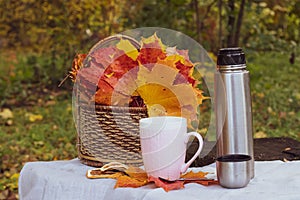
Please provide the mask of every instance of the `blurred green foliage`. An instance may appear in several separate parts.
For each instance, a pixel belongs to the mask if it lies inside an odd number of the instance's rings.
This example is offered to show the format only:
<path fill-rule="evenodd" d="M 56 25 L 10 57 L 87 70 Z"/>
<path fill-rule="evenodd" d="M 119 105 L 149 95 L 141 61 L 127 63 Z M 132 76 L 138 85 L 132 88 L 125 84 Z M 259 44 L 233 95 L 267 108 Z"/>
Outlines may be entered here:
<path fill-rule="evenodd" d="M 28 96 L 27 91 L 38 87 L 56 88 L 71 67 L 72 61 L 76 53 L 86 53 L 96 42 L 105 37 L 129 29 L 146 26 L 156 26 L 174 29 L 185 33 L 198 41 L 208 51 L 216 53 L 220 47 L 226 47 L 228 34 L 231 34 L 228 23 L 228 17 L 230 13 L 236 20 L 241 9 L 240 1 L 234 0 L 149 0 L 104 0 L 100 1 L 92 0 L 45 0 L 41 1 L 27 0 L 0 0 L 0 52 L 3 57 L 0 61 L 2 73 L 0 75 L 0 105 L 5 105 L 8 99 Z M 269 51 L 286 52 L 290 54 L 294 51 L 295 56 L 299 55 L 300 19 L 300 3 L 296 0 L 248 0 L 245 4 L 244 13 L 239 40 L 241 47 L 258 51 Z M 228 7 L 230 1 L 234 2 L 235 9 L 233 13 Z M 63 87 L 70 89 L 72 83 L 68 82 Z"/>
<path fill-rule="evenodd" d="M 156 26 L 174 29 L 183 32 L 199 41 L 208 51 L 215 51 L 226 44 L 226 38 L 229 34 L 228 21 L 229 14 L 234 15 L 236 21 L 240 6 L 240 1 L 234 1 L 235 9 L 232 14 L 228 7 L 229 0 L 162 0 L 104 0 L 100 1 L 92 0 L 45 0 L 41 1 L 27 0 L 0 0 L 0 48 L 17 48 L 21 51 L 27 51 L 50 54 L 58 54 L 69 60 L 75 53 L 88 50 L 97 40 L 128 29 L 146 26 Z M 295 46 L 299 43 L 300 9 L 299 1 L 295 0 L 250 0 L 245 2 L 245 8 L 240 38 L 240 44 L 249 48 L 264 50 L 281 50 L 285 47 Z M 196 32 L 199 27 L 201 32 Z"/>
<path fill-rule="evenodd" d="M 124 2 L 119 0 L 104 0 L 100 1 L 90 0 L 85 1 L 79 0 L 63 1 L 65 0 L 47 0 L 43 1 L 27 0 L 13 0 L 11 1 L 1 0 L 0 3 L 1 14 L 0 23 L 1 36 L 5 38 L 1 42 L 1 47 L 18 47 L 25 50 L 29 50 L 40 53 L 45 53 L 54 52 L 58 54 L 69 53 L 74 53 L 80 50 L 86 50 L 94 41 L 89 40 L 97 33 L 97 37 L 102 38 L 123 29 L 123 20 L 120 15 L 121 11 L 124 7 Z"/>
<path fill-rule="evenodd" d="M 257 51 L 271 51 L 290 52 L 295 51 L 296 48 L 299 47 L 300 37 L 300 2 L 296 0 L 291 1 L 285 0 L 280 1 L 276 0 L 268 1 L 257 1 L 257 3 L 254 1 L 246 5 L 246 15 L 244 18 L 243 31 L 241 40 L 242 40 L 246 47 L 250 48 Z"/>

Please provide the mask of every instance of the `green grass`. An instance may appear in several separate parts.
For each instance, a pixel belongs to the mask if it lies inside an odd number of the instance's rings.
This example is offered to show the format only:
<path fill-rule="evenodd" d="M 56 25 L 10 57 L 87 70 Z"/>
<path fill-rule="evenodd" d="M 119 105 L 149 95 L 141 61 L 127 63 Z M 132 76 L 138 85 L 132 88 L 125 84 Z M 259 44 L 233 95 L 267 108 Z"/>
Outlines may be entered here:
<path fill-rule="evenodd" d="M 248 53 L 248 64 L 251 75 L 251 84 L 253 108 L 254 134 L 257 137 L 290 137 L 300 141 L 300 90 L 299 83 L 300 65 L 299 56 L 296 60 L 295 64 L 293 65 L 289 63 L 289 54 L 274 53 L 262 53 L 258 54 L 252 53 Z"/>
<path fill-rule="evenodd" d="M 13 114 L 13 118 L 9 119 L 5 119 L 0 116 L 0 199 L 5 199 L 9 197 L 17 198 L 17 182 L 20 170 L 26 162 L 33 161 L 47 161 L 54 160 L 71 159 L 77 157 L 76 146 L 76 132 L 72 114 L 71 99 L 71 90 L 67 91 L 71 87 L 66 87 L 59 89 L 56 86 L 63 74 L 68 70 L 68 66 L 64 67 L 66 69 L 53 73 L 51 78 L 50 72 L 56 68 L 47 69 L 48 75 L 43 75 L 43 68 L 49 67 L 49 60 L 42 57 L 25 56 L 21 54 L 17 55 L 12 52 L 4 52 L 0 57 L 0 97 L 0 114 L 4 108 L 9 109 Z"/>
<path fill-rule="evenodd" d="M 76 157 L 76 132 L 72 116 L 72 112 L 70 100 L 64 100 L 62 101 L 54 100 L 50 102 L 44 102 L 49 106 L 43 106 L 43 104 L 31 107 L 21 107 L 11 109 L 14 115 L 12 120 L 13 124 L 9 126 L 5 125 L 0 127 L 0 153 L 1 161 L 0 190 L 9 189 L 16 192 L 17 188 L 17 184 L 16 179 L 24 163 L 30 161 L 45 161 L 52 160 L 71 159 Z M 2 121 L 2 125 L 6 122 Z"/>
<path fill-rule="evenodd" d="M 43 161 L 67 159 L 71 159 L 77 156 L 76 149 L 76 131 L 72 116 L 71 103 L 71 92 L 70 87 L 52 90 L 56 87 L 48 87 L 58 83 L 60 79 L 68 68 L 60 66 L 61 70 L 54 73 L 52 78 L 50 75 L 52 68 L 48 69 L 50 67 L 49 60 L 42 57 L 34 58 L 23 55 L 14 56 L 15 54 L 3 55 L 0 59 L 0 95 L 1 107 L 0 112 L 5 108 L 9 108 L 14 115 L 9 124 L 7 119 L 0 119 L 0 199 L 10 196 L 16 197 L 18 187 L 17 182 L 20 170 L 26 162 L 33 161 Z M 261 53 L 247 52 L 248 68 L 251 74 L 251 84 L 253 108 L 254 133 L 255 137 L 280 137 L 284 136 L 293 138 L 300 141 L 300 89 L 299 85 L 300 63 L 299 56 L 296 60 L 295 64 L 291 65 L 288 61 L 288 55 L 277 53 Z M 39 77 L 35 77 L 38 70 Z M 63 63 L 58 60 L 57 63 Z M 41 69 L 45 68 L 45 72 Z"/>

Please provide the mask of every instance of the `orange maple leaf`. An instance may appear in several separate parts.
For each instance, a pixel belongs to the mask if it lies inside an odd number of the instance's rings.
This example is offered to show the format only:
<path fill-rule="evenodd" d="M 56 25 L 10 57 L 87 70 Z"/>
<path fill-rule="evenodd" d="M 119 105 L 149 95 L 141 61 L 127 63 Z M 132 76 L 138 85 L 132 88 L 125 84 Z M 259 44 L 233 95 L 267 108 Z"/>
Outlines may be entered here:
<path fill-rule="evenodd" d="M 148 182 L 148 177 L 146 172 L 142 169 L 138 167 L 129 166 L 129 168 L 124 171 L 127 174 L 119 177 L 117 177 L 117 181 L 115 185 L 115 188 L 122 187 L 134 187 L 132 188 L 140 187 L 147 184 Z"/>
<path fill-rule="evenodd" d="M 183 183 L 196 183 L 206 186 L 219 184 L 218 180 L 209 180 L 211 179 L 206 180 L 204 179 L 208 173 L 209 172 L 201 172 L 203 171 L 196 172 L 190 171 L 185 174 L 181 175 L 181 178 L 188 179 L 183 181 L 185 182 Z M 205 180 L 197 180 L 198 179 L 202 179 L 202 178 Z M 193 180 L 194 178 L 195 180 Z"/>
<path fill-rule="evenodd" d="M 170 181 L 162 180 L 162 179 L 150 176 L 149 178 L 149 182 L 154 182 L 157 187 L 161 187 L 162 188 L 167 192 L 173 190 L 181 189 L 184 188 L 184 182 L 182 181 Z"/>
<path fill-rule="evenodd" d="M 148 179 L 147 173 L 145 172 L 146 171 L 138 167 L 129 166 L 129 168 L 125 170 L 125 173 L 132 178 L 136 179 L 140 181 L 144 181 Z"/>
<path fill-rule="evenodd" d="M 196 178 L 194 179 L 199 178 L 205 178 L 205 176 L 209 173 L 207 172 L 198 171 L 200 172 L 193 172 L 192 170 L 188 172 L 182 175 L 181 174 L 181 178 L 187 178 L 192 179 Z"/>
<path fill-rule="evenodd" d="M 119 177 L 118 176 L 117 181 L 114 187 L 114 188 L 125 187 L 131 187 L 135 188 L 143 186 L 147 184 L 148 184 L 148 180 L 147 179 L 145 180 L 141 180 L 134 178 L 131 177 L 126 175 L 124 175 Z"/>

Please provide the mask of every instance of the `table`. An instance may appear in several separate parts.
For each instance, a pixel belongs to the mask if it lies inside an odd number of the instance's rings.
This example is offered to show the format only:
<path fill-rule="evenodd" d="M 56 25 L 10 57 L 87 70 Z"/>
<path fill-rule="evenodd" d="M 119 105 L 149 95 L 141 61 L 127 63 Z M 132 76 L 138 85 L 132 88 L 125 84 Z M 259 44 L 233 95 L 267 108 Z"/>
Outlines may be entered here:
<path fill-rule="evenodd" d="M 293 161 L 294 160 L 300 160 L 300 142 L 295 140 L 291 138 L 281 137 L 275 138 L 260 138 L 254 139 L 254 159 L 257 161 L 285 160 Z M 216 147 L 215 142 L 211 142 L 205 141 L 203 149 L 199 157 L 193 162 L 192 167 L 198 167 L 205 166 L 215 162 L 216 158 Z M 187 160 L 189 160 L 195 153 L 198 148 L 198 142 L 193 142 L 189 148 L 187 152 Z"/>
<path fill-rule="evenodd" d="M 140 188 L 120 188 L 114 189 L 115 179 L 87 179 L 85 176 L 87 170 L 93 168 L 82 164 L 76 159 L 67 161 L 33 162 L 26 163 L 21 171 L 19 181 L 19 195 L 21 200 L 69 200 L 67 199 L 77 200 L 85 199 L 92 200 L 119 200 L 121 199 L 130 200 L 197 200 L 201 199 L 212 200 L 218 199 L 225 200 L 229 199 L 232 200 L 262 199 L 267 200 L 271 199 L 282 200 L 300 200 L 300 161 L 296 161 L 284 162 L 279 160 L 271 161 L 255 161 L 255 178 L 250 182 L 246 188 L 236 189 L 225 189 L 218 185 L 204 186 L 194 183 L 186 184 L 184 189 L 167 192 L 160 188 L 155 188 L 154 183 Z M 190 168 L 195 171 L 199 170 L 215 173 L 215 163 L 206 166 L 195 168 Z"/>

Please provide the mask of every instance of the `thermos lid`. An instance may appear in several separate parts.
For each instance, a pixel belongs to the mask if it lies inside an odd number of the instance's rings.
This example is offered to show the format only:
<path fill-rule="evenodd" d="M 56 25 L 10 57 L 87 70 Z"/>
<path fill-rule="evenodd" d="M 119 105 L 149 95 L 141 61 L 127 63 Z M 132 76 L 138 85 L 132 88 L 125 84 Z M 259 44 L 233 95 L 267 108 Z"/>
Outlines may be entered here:
<path fill-rule="evenodd" d="M 238 47 L 233 47 L 235 48 L 224 48 L 220 49 L 218 54 L 217 61 L 217 65 L 241 65 L 246 64 L 246 61 L 244 52 L 243 52 L 242 48 Z"/>

